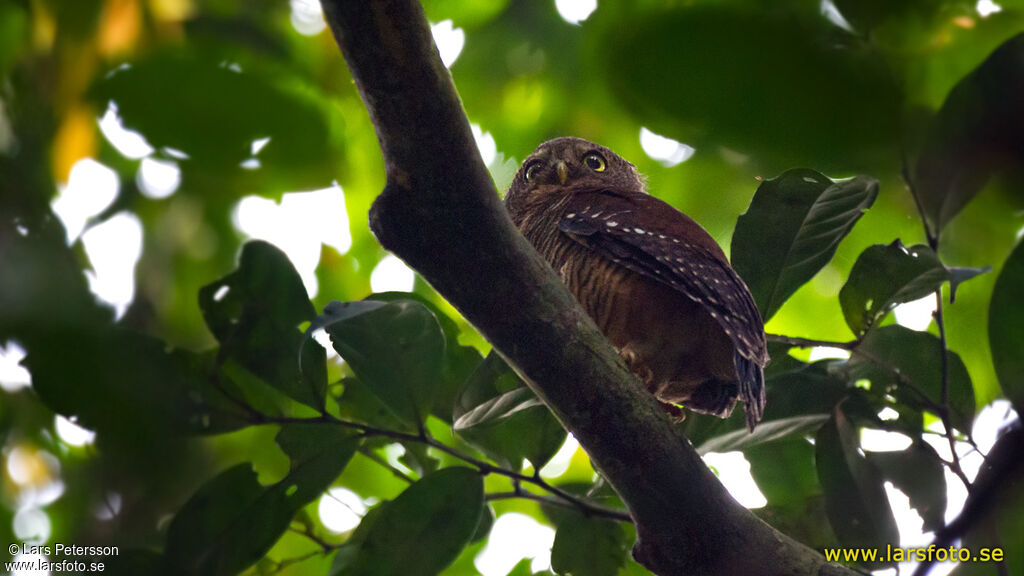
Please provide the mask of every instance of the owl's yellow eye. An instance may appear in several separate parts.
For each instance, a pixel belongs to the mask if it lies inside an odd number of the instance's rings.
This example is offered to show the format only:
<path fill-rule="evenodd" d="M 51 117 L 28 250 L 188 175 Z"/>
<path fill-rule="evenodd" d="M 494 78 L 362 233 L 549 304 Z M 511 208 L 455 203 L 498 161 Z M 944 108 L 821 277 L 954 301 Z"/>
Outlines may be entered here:
<path fill-rule="evenodd" d="M 597 172 L 603 172 L 606 168 L 606 161 L 601 155 L 595 152 L 591 152 L 586 155 L 583 160 L 584 164 L 589 168 Z"/>
<path fill-rule="evenodd" d="M 524 174 L 525 180 L 528 182 L 532 181 L 536 176 L 540 169 L 542 165 L 540 162 L 535 162 L 527 166 Z"/>

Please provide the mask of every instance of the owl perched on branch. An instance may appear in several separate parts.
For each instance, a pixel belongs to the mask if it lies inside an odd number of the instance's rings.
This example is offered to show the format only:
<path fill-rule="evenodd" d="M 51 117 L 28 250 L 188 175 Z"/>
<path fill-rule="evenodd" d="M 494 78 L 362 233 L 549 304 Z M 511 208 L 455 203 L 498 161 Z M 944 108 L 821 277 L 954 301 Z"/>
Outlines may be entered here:
<path fill-rule="evenodd" d="M 769 360 L 761 316 L 745 283 L 733 270 L 720 247 L 699 224 L 670 205 L 648 194 L 643 179 L 634 166 L 607 148 L 578 138 L 560 138 L 544 142 L 522 163 L 504 201 L 515 225 L 545 258 L 634 372 L 677 420 L 683 416 L 676 403 L 694 411 L 728 417 L 738 397 L 745 403 L 746 423 L 751 430 L 761 418 L 765 404 L 763 368 Z"/>

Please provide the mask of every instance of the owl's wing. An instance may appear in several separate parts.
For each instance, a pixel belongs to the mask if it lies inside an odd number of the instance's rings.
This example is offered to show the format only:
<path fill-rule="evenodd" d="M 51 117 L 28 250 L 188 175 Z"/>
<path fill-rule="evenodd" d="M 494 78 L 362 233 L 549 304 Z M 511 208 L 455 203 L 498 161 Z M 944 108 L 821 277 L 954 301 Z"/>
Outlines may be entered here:
<path fill-rule="evenodd" d="M 762 320 L 747 286 L 731 267 L 715 241 L 696 222 L 663 201 L 648 195 L 624 197 L 613 192 L 576 193 L 566 204 L 559 221 L 559 229 L 570 237 L 633 271 L 668 285 L 704 307 L 732 340 L 736 349 L 734 357 L 740 388 L 740 397 L 746 404 L 748 425 L 760 419 L 765 400 L 762 368 L 768 361 Z"/>

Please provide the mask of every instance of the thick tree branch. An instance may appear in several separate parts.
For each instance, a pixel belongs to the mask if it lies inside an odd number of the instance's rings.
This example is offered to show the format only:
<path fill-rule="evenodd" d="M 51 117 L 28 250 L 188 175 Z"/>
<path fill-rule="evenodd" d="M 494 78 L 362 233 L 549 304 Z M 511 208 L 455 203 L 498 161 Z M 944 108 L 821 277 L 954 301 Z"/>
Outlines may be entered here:
<path fill-rule="evenodd" d="M 625 502 L 637 526 L 639 540 L 634 550 L 639 561 L 658 574 L 853 574 L 849 570 L 828 565 L 822 556 L 769 527 L 734 501 L 628 370 L 546 263 L 511 224 L 481 160 L 451 78 L 438 57 L 421 6 L 413 0 L 323 0 L 324 11 L 375 126 L 385 162 L 387 185 L 371 209 L 370 226 L 382 245 L 406 261 L 465 316 L 502 353 L 575 436 Z"/>

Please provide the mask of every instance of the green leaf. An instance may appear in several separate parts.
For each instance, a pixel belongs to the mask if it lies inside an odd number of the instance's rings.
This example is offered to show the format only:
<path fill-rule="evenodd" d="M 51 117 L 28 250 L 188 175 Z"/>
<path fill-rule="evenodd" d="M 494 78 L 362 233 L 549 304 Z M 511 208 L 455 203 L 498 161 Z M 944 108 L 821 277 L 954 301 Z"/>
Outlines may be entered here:
<path fill-rule="evenodd" d="M 841 408 L 837 407 L 832 417 L 819 431 L 816 437 L 815 452 L 818 475 L 825 495 L 826 511 L 831 525 L 842 545 L 846 547 L 869 548 L 882 548 L 899 540 L 899 534 L 883 485 L 883 480 L 878 471 L 860 452 L 857 431 L 848 421 Z"/>
<path fill-rule="evenodd" d="M 257 377 L 297 401 L 318 410 L 322 410 L 327 380 L 325 350 L 315 341 L 307 343 L 297 325 L 315 317 L 315 309 L 310 302 L 301 279 L 288 258 L 280 249 L 264 241 L 250 241 L 243 247 L 237 270 L 221 279 L 205 286 L 199 292 L 199 305 L 207 325 L 222 345 L 221 356 L 233 360 Z"/>
<path fill-rule="evenodd" d="M 829 418 L 833 409 L 848 393 L 846 382 L 830 372 L 831 361 L 823 361 L 812 364 L 806 364 L 781 373 L 769 372 L 766 382 L 766 392 L 768 399 L 764 416 L 753 432 L 748 432 L 741 415 L 727 420 L 703 419 L 702 422 L 711 422 L 712 429 L 688 431 L 688 436 L 701 453 L 739 450 L 788 437 L 798 437 L 814 432 Z"/>
<path fill-rule="evenodd" d="M 271 243 L 254 239 L 243 246 L 237 270 L 221 279 L 205 286 L 199 291 L 199 304 L 206 324 L 217 339 L 222 342 L 231 337 L 236 325 L 247 315 L 253 315 L 280 325 L 293 327 L 316 316 L 316 311 L 309 299 L 304 284 L 286 254 Z"/>
<path fill-rule="evenodd" d="M 923 531 L 937 531 L 945 525 L 944 519 L 947 501 L 947 489 L 942 461 L 933 448 L 919 439 L 906 450 L 890 452 L 867 452 L 866 457 L 880 472 L 883 477 L 908 496 L 911 506 L 917 510 L 923 521 Z"/>
<path fill-rule="evenodd" d="M 1024 33 L 1020 33 L 1002 44 L 976 69 L 960 81 L 951 91 L 929 127 L 927 141 L 915 165 L 916 189 L 928 218 L 938 234 L 985 185 L 993 174 L 1004 169 L 1019 169 L 1024 161 L 1024 147 L 1019 136 L 1024 130 L 1024 109 L 1020 105 L 1020 94 L 1024 93 Z"/>
<path fill-rule="evenodd" d="M 744 455 L 751 467 L 751 475 L 769 504 L 779 506 L 802 506 L 807 499 L 822 494 L 815 469 L 814 446 L 804 438 L 791 438 L 782 441 L 758 445 L 744 450 Z"/>
<path fill-rule="evenodd" d="M 928 246 L 917 245 L 908 249 L 898 239 L 888 245 L 877 244 L 869 247 L 860 254 L 852 269 L 848 280 L 840 291 L 839 298 L 845 319 L 854 334 L 859 337 L 877 323 L 896 305 L 919 299 L 939 289 L 951 276 L 936 254 Z"/>
<path fill-rule="evenodd" d="M 491 352 L 469 379 L 455 408 L 453 429 L 461 437 L 504 466 L 519 470 L 524 459 L 530 461 L 536 471 L 542 468 L 564 443 L 567 433 L 543 402 L 521 381 L 496 352 Z"/>
<path fill-rule="evenodd" d="M 446 348 L 445 337 L 436 317 L 426 306 L 416 300 L 402 300 L 388 303 L 366 301 L 344 303 L 332 302 L 325 309 L 325 314 L 316 320 L 310 328 L 323 327 L 330 336 L 334 348 L 350 366 L 361 382 L 399 419 L 408 425 L 419 426 L 433 405 L 434 395 L 442 376 L 442 361 Z"/>
<path fill-rule="evenodd" d="M 136 438 L 143 440 L 151 435 L 220 433 L 241 428 L 248 424 L 245 414 L 219 390 L 209 385 L 207 368 L 201 356 L 179 349 L 171 349 L 161 340 L 118 328 L 66 334 L 59 349 L 35 347 L 24 362 L 32 374 L 34 389 L 51 409 L 77 421 L 80 425 L 126 439 Z"/>
<path fill-rule="evenodd" d="M 956 298 L 957 289 L 960 284 L 983 274 L 990 272 L 992 268 L 990 265 L 983 267 L 947 267 L 950 277 L 950 303 L 954 303 Z"/>
<path fill-rule="evenodd" d="M 1003 393 L 1010 399 L 1019 414 L 1024 414 L 1024 342 L 1024 304 L 1020 295 L 1024 292 L 1024 242 L 1018 242 L 1002 268 L 994 286 L 988 316 L 988 334 L 993 364 Z"/>
<path fill-rule="evenodd" d="M 317 424 L 290 424 L 282 427 L 277 440 L 292 460 L 290 473 L 281 481 L 270 486 L 260 486 L 250 464 L 241 464 L 227 470 L 206 484 L 180 509 L 169 527 L 164 557 L 169 569 L 181 573 L 219 575 L 233 575 L 262 558 L 288 527 L 297 512 L 324 492 L 343 470 L 359 444 L 359 439 L 346 430 Z"/>
<path fill-rule="evenodd" d="M 469 468 L 453 467 L 438 471 L 416 482 L 394 500 L 383 504 L 367 530 L 361 530 L 360 543 L 345 552 L 344 563 L 335 562 L 336 573 L 345 576 L 430 576 L 438 574 L 458 557 L 459 553 L 470 541 L 480 523 L 481 509 L 484 505 L 482 476 L 477 472 Z"/>
<path fill-rule="evenodd" d="M 884 60 L 878 54 L 837 38 L 824 18 L 803 19 L 748 3 L 711 3 L 612 13 L 595 12 L 591 45 L 614 93 L 639 122 L 657 132 L 701 148 L 726 147 L 749 155 L 772 170 L 800 163 L 848 170 L 895 150 L 902 98 Z"/>
<path fill-rule="evenodd" d="M 930 333 L 914 331 L 898 325 L 889 325 L 871 330 L 842 369 L 854 380 L 865 378 L 871 380 L 873 392 L 876 385 L 882 390 L 891 390 L 899 400 L 909 405 L 934 412 L 933 405 L 941 402 L 942 378 L 941 374 L 942 358 L 940 339 Z M 976 402 L 969 374 L 959 355 L 952 351 L 948 351 L 948 399 L 952 424 L 961 431 L 969 431 L 975 414 Z"/>
<path fill-rule="evenodd" d="M 878 180 L 862 176 L 835 182 L 813 170 L 793 169 L 760 185 L 747 211 L 739 217 L 732 239 L 732 263 L 751 291 L 766 322 L 791 295 L 830 261 L 840 242 L 866 210 L 873 204 L 878 192 Z"/>
<path fill-rule="evenodd" d="M 625 564 L 629 548 L 625 532 L 619 523 L 611 520 L 585 517 L 579 514 L 569 514 L 558 526 L 551 554 L 552 569 L 559 574 L 571 574 L 575 576 L 615 576 Z"/>
<path fill-rule="evenodd" d="M 460 329 L 453 320 L 441 311 L 439 307 L 428 299 L 416 293 L 398 292 L 372 293 L 366 300 L 389 302 L 400 300 L 415 300 L 420 302 L 433 312 L 443 330 L 446 342 L 445 353 L 442 366 L 442 375 L 431 413 L 447 423 L 452 424 L 452 408 L 467 380 L 484 358 L 474 347 L 459 344 Z"/>
<path fill-rule="evenodd" d="M 186 47 L 159 50 L 103 76 L 92 89 L 91 97 L 103 110 L 109 101 L 113 102 L 126 127 L 139 131 L 153 147 L 176 149 L 189 155 L 182 168 L 200 166 L 240 176 L 247 170 L 239 165 L 252 157 L 258 160 L 257 174 L 284 174 L 281 189 L 302 189 L 328 185 L 331 177 L 328 109 L 315 98 L 300 79 L 279 68 L 271 68 L 257 59 L 250 59 L 243 68 Z M 266 138 L 263 149 L 254 154 L 253 141 Z"/>

